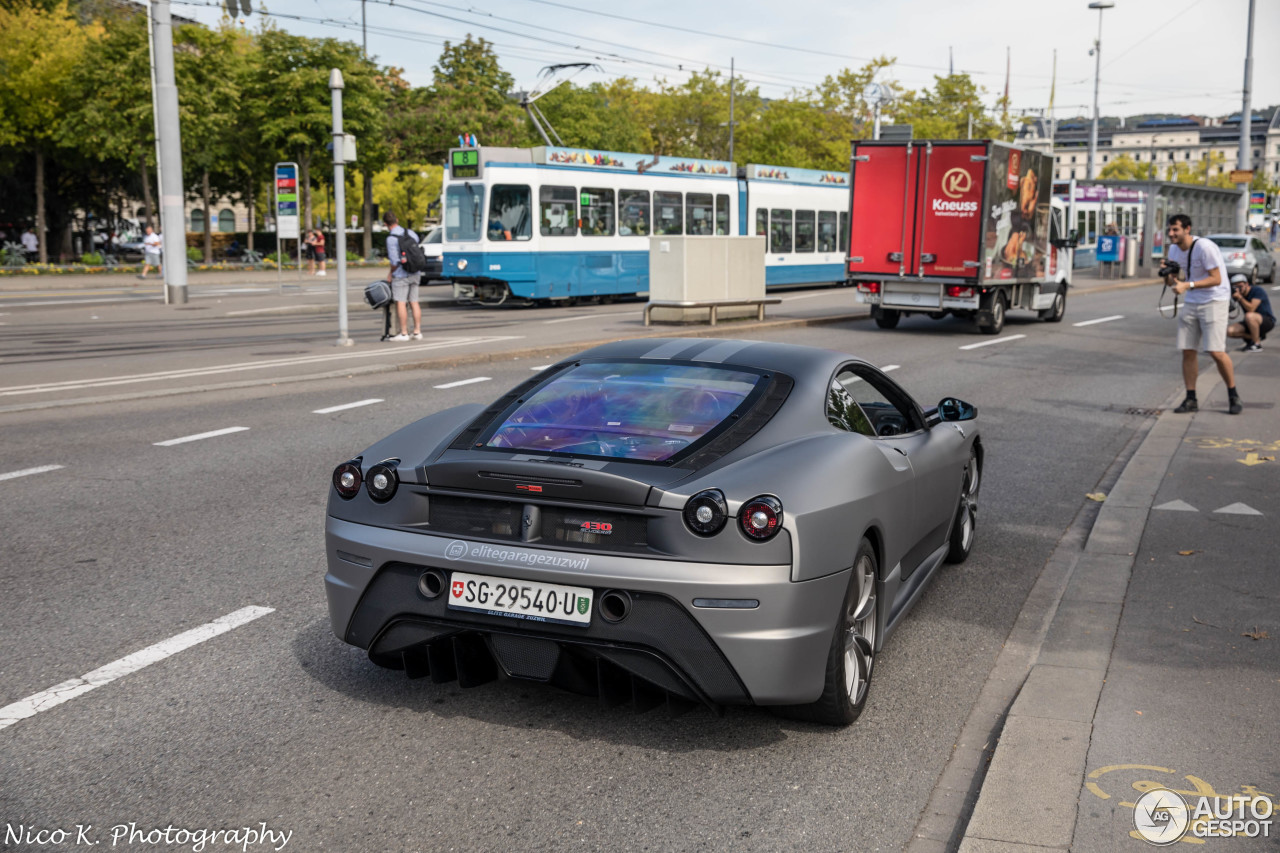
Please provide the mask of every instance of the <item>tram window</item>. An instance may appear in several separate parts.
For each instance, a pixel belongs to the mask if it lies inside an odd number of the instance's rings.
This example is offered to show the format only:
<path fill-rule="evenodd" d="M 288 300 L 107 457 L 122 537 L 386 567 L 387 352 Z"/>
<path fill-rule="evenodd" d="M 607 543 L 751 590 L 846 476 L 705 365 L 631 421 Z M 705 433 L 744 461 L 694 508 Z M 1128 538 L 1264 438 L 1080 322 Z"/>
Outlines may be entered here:
<path fill-rule="evenodd" d="M 815 249 L 815 211 L 797 211 L 795 215 L 795 250 L 799 252 L 812 253 Z"/>
<path fill-rule="evenodd" d="M 581 192 L 582 214 L 582 230 L 584 236 L 612 236 L 614 232 L 614 191 L 610 189 L 599 189 L 583 188 Z"/>
<path fill-rule="evenodd" d="M 682 207 L 682 193 L 654 192 L 655 222 L 654 230 L 657 235 L 679 235 L 683 233 Z"/>
<path fill-rule="evenodd" d="M 551 186 L 542 186 L 540 190 L 540 233 L 544 236 L 572 236 L 577 234 L 577 193 L 575 187 Z"/>
<path fill-rule="evenodd" d="M 848 212 L 841 212 L 839 215 L 839 227 L 838 231 L 839 245 L 839 251 L 845 254 L 849 252 L 850 225 Z"/>
<path fill-rule="evenodd" d="M 837 214 L 833 211 L 819 211 L 818 215 L 818 251 L 825 253 L 837 251 Z"/>
<path fill-rule="evenodd" d="M 756 236 L 768 236 L 768 210 L 763 208 L 756 209 L 756 228 L 755 232 Z"/>
<path fill-rule="evenodd" d="M 527 240 L 531 238 L 530 188 L 524 185 L 494 185 L 492 189 L 487 227 L 488 239 L 492 241 Z"/>
<path fill-rule="evenodd" d="M 619 190 L 618 196 L 619 208 L 619 226 L 618 233 L 623 236 L 648 236 L 650 229 L 650 197 L 648 191 L 625 190 Z"/>
<path fill-rule="evenodd" d="M 792 228 L 792 211 L 788 209 L 772 209 L 770 213 L 770 253 L 791 253 L 793 249 Z"/>
<path fill-rule="evenodd" d="M 713 234 L 714 223 L 713 198 L 712 194 L 690 193 L 686 195 L 686 233 L 692 235 L 699 235 L 708 236 Z"/>
<path fill-rule="evenodd" d="M 729 204 L 729 196 L 721 194 L 715 196 L 715 234 L 722 236 L 730 235 Z"/>
<path fill-rule="evenodd" d="M 462 185 L 453 185 L 448 187 L 445 196 L 445 236 L 447 241 L 466 242 L 480 241 L 483 224 L 483 185 L 467 183 Z"/>

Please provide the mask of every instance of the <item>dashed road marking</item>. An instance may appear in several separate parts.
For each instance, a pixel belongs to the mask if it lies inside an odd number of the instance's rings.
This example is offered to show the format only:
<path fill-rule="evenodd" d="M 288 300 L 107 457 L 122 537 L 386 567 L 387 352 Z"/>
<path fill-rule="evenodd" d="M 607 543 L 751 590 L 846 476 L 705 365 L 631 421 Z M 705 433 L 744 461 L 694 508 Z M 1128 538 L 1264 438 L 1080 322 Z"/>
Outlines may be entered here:
<path fill-rule="evenodd" d="M 882 372 L 890 372 L 900 368 L 900 365 L 893 364 L 891 365 L 887 365 L 880 368 Z"/>
<path fill-rule="evenodd" d="M 1243 515 L 1262 516 L 1263 513 L 1241 502 L 1236 502 L 1212 511 L 1216 514 L 1228 514 Z"/>
<path fill-rule="evenodd" d="M 154 443 L 155 446 L 171 446 L 249 430 L 249 427 L 237 426 L 183 437 Z"/>
<path fill-rule="evenodd" d="M 374 404 L 385 401 L 381 398 L 372 398 L 364 400 L 334 406 L 313 411 L 314 414 L 327 414 Z"/>
<path fill-rule="evenodd" d="M 0 730 L 51 708 L 198 644 L 273 612 L 274 608 L 250 606 L 233 612 L 200 626 L 143 649 L 92 671 L 78 678 L 73 678 L 0 709 Z"/>
<path fill-rule="evenodd" d="M 1189 512 L 1200 512 L 1197 508 L 1182 500 L 1175 500 L 1152 508 L 1155 510 Z"/>
<path fill-rule="evenodd" d="M 995 344 L 1002 343 L 1027 337 L 1023 334 L 1017 334 L 993 339 L 973 344 L 961 346 L 959 349 L 964 350 L 970 350 Z"/>
<path fill-rule="evenodd" d="M 64 468 L 64 465 L 52 464 L 0 474 L 0 481 L 12 479 L 44 473 Z"/>
<path fill-rule="evenodd" d="M 146 382 L 192 378 L 212 375 L 362 358 L 385 358 L 391 351 L 384 348 L 372 348 L 367 351 L 320 355 L 227 364 L 208 367 L 109 377 L 95 380 L 79 380 L 4 387 L 0 388 L 0 397 L 114 386 Z M 395 354 L 413 353 L 478 344 L 487 344 L 518 339 L 522 336 L 476 336 L 443 339 L 428 343 L 399 346 L 394 349 Z"/>
<path fill-rule="evenodd" d="M 553 365 L 541 365 L 539 366 L 534 366 L 529 369 L 532 371 L 540 371 L 548 368 Z"/>
<path fill-rule="evenodd" d="M 545 324 L 551 324 L 568 322 L 586 319 L 590 319 L 602 316 L 599 314 L 585 314 L 581 315 L 578 315 L 541 321 Z"/>
<path fill-rule="evenodd" d="M 786 302 L 806 299 L 829 295 L 827 292 L 820 292 L 818 293 L 813 293 L 796 295 L 781 297 L 782 301 Z"/>
<path fill-rule="evenodd" d="M 475 377 L 472 378 L 434 386 L 437 389 L 448 389 L 482 382 L 491 381 L 491 377 Z"/>
<path fill-rule="evenodd" d="M 1123 319 L 1125 315 L 1112 315 L 1106 317 L 1098 318 L 1075 323 L 1072 325 L 1076 327 L 1081 327 L 1104 323 L 1116 320 Z"/>

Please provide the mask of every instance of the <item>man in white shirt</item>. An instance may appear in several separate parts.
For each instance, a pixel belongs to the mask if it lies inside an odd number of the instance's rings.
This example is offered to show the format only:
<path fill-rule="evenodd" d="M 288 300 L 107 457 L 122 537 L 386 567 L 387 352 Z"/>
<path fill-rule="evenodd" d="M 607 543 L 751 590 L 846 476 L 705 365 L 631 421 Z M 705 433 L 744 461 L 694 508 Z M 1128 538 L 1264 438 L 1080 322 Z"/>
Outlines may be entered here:
<path fill-rule="evenodd" d="M 39 250 L 39 241 L 34 228 L 30 228 L 21 235 L 21 241 L 24 251 L 31 256 L 37 255 Z"/>
<path fill-rule="evenodd" d="M 162 244 L 162 236 L 156 233 L 149 224 L 146 228 L 146 234 L 143 240 L 144 256 L 144 265 L 141 273 L 137 278 L 145 279 L 151 266 L 155 266 L 158 274 L 162 272 L 161 263 Z"/>
<path fill-rule="evenodd" d="M 1233 364 L 1225 351 L 1227 323 L 1231 296 L 1226 265 L 1219 248 L 1207 238 L 1194 238 L 1191 234 L 1191 219 L 1185 214 L 1178 213 L 1168 218 L 1167 259 L 1178 263 L 1182 271 L 1179 276 L 1166 276 L 1165 283 L 1179 295 L 1186 294 L 1178 319 L 1177 346 L 1182 352 L 1182 368 L 1187 397 L 1174 411 L 1178 413 L 1198 412 L 1196 385 L 1198 370 L 1197 351 L 1202 349 L 1212 357 L 1228 390 L 1230 414 L 1241 414 L 1242 406 L 1235 386 Z"/>

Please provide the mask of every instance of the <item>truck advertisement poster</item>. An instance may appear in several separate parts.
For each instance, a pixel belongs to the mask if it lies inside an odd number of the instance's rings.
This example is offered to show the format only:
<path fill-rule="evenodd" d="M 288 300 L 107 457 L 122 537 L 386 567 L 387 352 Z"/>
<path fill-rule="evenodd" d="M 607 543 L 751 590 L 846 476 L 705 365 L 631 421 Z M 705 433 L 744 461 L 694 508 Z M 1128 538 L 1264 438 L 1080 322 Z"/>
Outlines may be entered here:
<path fill-rule="evenodd" d="M 1042 154 L 994 144 L 990 150 L 986 179 L 986 206 L 984 212 L 984 278 L 997 280 L 1043 278 L 1047 272 L 1049 255 L 1048 236 L 1051 178 Z"/>

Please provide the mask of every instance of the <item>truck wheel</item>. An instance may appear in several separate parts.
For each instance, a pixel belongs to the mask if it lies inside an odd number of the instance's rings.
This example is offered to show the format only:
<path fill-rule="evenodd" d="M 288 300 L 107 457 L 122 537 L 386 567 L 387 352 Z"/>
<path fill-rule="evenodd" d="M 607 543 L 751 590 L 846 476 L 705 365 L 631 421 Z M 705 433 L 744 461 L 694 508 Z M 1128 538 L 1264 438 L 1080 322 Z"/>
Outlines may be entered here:
<path fill-rule="evenodd" d="M 1057 323 L 1061 321 L 1065 313 L 1066 293 L 1066 285 L 1064 284 L 1059 286 L 1054 298 L 1054 302 L 1050 308 L 1044 309 L 1038 312 L 1039 318 L 1047 322 Z"/>
<path fill-rule="evenodd" d="M 892 329 L 896 328 L 900 320 L 901 314 L 899 310 L 877 308 L 873 310 L 872 316 L 877 326 L 882 329 Z"/>
<path fill-rule="evenodd" d="M 989 308 L 986 312 L 980 311 L 978 315 L 978 328 L 981 333 L 994 335 L 1001 332 L 1004 327 L 1006 307 L 1004 294 L 998 293 L 993 293 L 991 299 Z"/>

